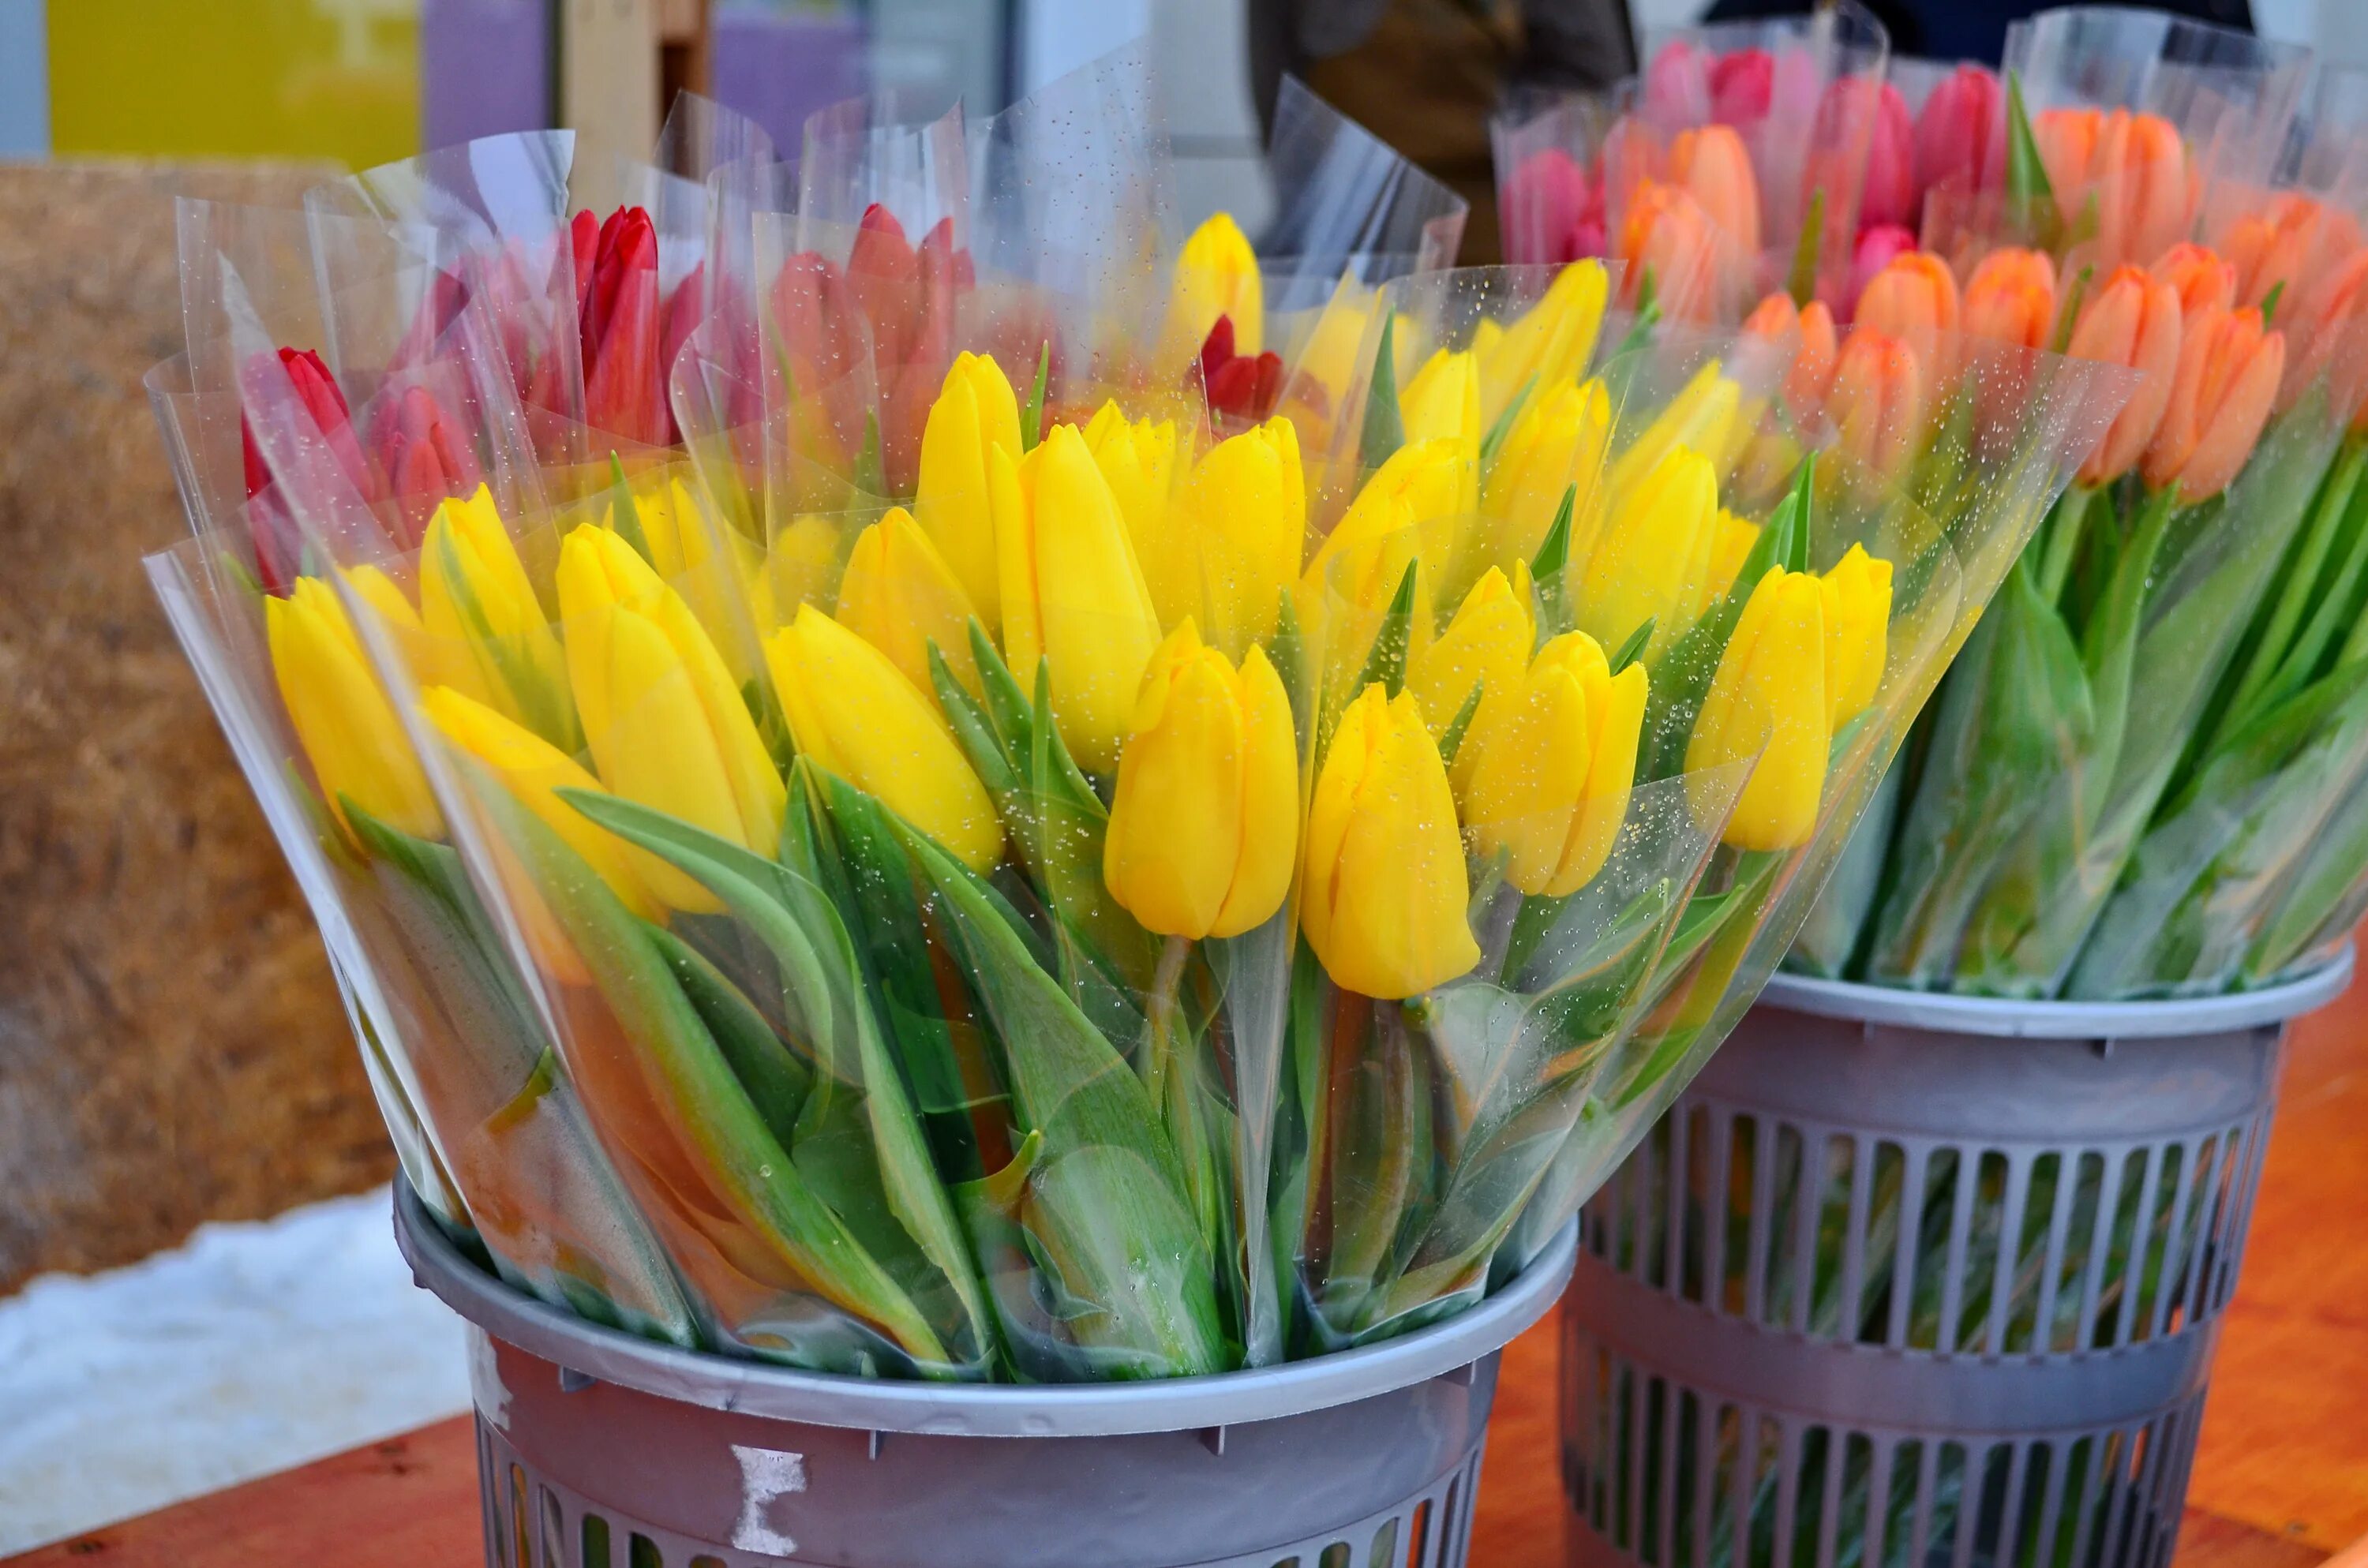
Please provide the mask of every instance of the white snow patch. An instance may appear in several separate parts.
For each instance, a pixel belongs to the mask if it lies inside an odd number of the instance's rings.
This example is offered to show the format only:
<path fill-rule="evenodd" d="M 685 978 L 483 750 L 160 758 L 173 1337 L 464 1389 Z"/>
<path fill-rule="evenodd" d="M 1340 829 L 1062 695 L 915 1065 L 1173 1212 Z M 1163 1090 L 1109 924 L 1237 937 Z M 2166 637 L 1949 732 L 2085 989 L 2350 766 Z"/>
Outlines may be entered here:
<path fill-rule="evenodd" d="M 295 1209 L 268 1221 L 204 1226 L 183 1247 L 97 1276 L 44 1275 L 0 1303 L 0 1556 L 395 1434 L 469 1408 L 468 1350 L 462 1321 L 413 1282 L 393 1240 L 387 1190 Z"/>

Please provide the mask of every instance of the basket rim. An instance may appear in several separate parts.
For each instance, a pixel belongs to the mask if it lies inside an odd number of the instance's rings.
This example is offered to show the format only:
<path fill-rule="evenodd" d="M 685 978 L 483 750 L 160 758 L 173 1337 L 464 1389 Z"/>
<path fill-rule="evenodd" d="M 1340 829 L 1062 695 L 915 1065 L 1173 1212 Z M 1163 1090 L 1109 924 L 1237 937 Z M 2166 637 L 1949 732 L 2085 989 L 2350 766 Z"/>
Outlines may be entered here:
<path fill-rule="evenodd" d="M 580 1376 L 704 1407 L 811 1425 L 885 1432 L 982 1437 L 1104 1437 L 1205 1429 L 1282 1418 L 1363 1400 L 1467 1369 L 1540 1320 L 1559 1300 L 1577 1256 L 1577 1221 L 1565 1224 L 1514 1281 L 1474 1305 L 1425 1329 L 1375 1344 L 1270 1367 L 1168 1380 L 1062 1385 L 957 1384 L 810 1372 L 664 1345 L 582 1319 L 519 1291 L 468 1261 L 437 1225 L 404 1177 L 394 1180 L 393 1232 L 416 1282 L 484 1333 Z"/>
<path fill-rule="evenodd" d="M 2348 942 L 2337 955 L 2293 981 L 2248 992 L 2194 997 L 2105 1002 L 1999 998 L 1921 991 L 1780 972 L 1770 979 L 1754 1006 L 1814 1017 L 1954 1034 L 2006 1038 L 2131 1041 L 2198 1036 L 2280 1024 L 2327 1005 L 2343 993 L 2353 975 L 2354 949 Z"/>

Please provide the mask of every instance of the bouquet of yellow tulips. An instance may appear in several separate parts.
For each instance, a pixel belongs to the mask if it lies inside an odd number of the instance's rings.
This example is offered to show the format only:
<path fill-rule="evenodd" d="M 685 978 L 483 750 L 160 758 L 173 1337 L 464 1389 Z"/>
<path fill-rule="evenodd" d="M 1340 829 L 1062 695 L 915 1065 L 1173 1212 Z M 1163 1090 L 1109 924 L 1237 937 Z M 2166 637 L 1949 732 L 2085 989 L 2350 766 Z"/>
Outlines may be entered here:
<path fill-rule="evenodd" d="M 1822 350 L 1800 320 L 1709 333 L 1608 310 L 1619 280 L 1603 264 L 1337 279 L 1319 301 L 1266 312 L 1271 273 L 1229 218 L 1068 298 L 1016 238 L 933 324 L 929 272 L 870 297 L 763 239 L 766 213 L 744 207 L 751 241 L 718 243 L 715 301 L 667 367 L 679 451 L 613 449 L 604 475 L 541 456 L 495 331 L 447 339 L 474 393 L 445 435 L 486 477 L 401 528 L 402 498 L 361 486 L 329 408 L 369 380 L 313 363 L 243 384 L 235 419 L 162 398 L 197 536 L 150 569 L 317 911 L 414 1186 L 508 1280 L 599 1320 L 698 1346 L 844 1373 L 1035 1381 L 1181 1376 L 1276 1362 L 1410 1330 L 1476 1300 L 1566 1220 L 1730 1028 L 1789 943 L 1925 696 L 2126 390 L 2110 369 L 1943 333 L 1808 384 Z M 951 342 L 899 456 L 883 384 Z M 260 574 L 253 517 L 264 505 L 297 542 L 284 580 Z M 261 354 L 268 330 L 230 290 L 233 347 Z M 1106 188 L 1145 189 L 1129 153 Z"/>

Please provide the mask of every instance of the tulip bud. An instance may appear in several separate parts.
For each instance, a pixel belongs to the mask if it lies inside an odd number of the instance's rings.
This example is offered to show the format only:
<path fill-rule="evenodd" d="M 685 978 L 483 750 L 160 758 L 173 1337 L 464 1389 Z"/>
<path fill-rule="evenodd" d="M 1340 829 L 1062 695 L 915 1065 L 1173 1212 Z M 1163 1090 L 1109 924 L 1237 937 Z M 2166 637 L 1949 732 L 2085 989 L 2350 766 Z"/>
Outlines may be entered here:
<path fill-rule="evenodd" d="M 2235 284 L 2234 300 L 2252 306 L 2262 302 L 2273 288 L 2283 288 L 2282 298 L 2292 299 L 2307 272 L 2316 272 L 2327 261 L 2322 250 L 2333 233 L 2332 214 L 2319 201 L 2299 192 L 2283 191 L 2272 196 L 2260 210 L 2246 213 L 2230 226 L 2223 246 Z M 2173 251 L 2200 250 L 2200 246 L 2181 245 Z"/>
<path fill-rule="evenodd" d="M 1709 68 L 1712 118 L 1721 126 L 1751 126 L 1765 119 L 1770 111 L 1775 85 L 1775 60 L 1768 50 L 1758 48 L 1744 48 L 1725 51 L 1712 60 Z"/>
<path fill-rule="evenodd" d="M 2285 365 L 2283 335 L 2265 330 L 2260 310 L 2249 308 L 2240 311 L 2211 311 L 2187 325 L 2168 404 L 2144 458 L 2142 475 L 2149 489 L 2177 485 L 2180 503 L 2192 506 L 2224 490 L 2252 453 L 2279 388 Z"/>
<path fill-rule="evenodd" d="M 1008 381 L 992 358 L 965 353 L 957 357 L 928 415 L 920 447 L 915 511 L 921 526 L 930 536 L 990 631 L 1000 625 L 999 567 L 991 506 L 990 453 L 1000 447 L 1017 460 L 1022 449 L 1018 403 Z"/>
<path fill-rule="evenodd" d="M 1677 642 L 1707 608 L 1718 514 L 1716 482 L 1710 460 L 1688 446 L 1678 446 L 1640 483 L 1614 492 L 1600 541 L 1586 559 L 1577 614 L 1577 625 L 1606 647 L 1620 648 L 1649 617 L 1655 624 L 1646 649 L 1647 659 L 1657 659 Z"/>
<path fill-rule="evenodd" d="M 585 417 L 589 424 L 649 446 L 670 445 L 677 437 L 660 358 L 662 342 L 657 238 L 647 210 L 638 206 L 620 208 L 598 227 L 586 258 L 585 238 L 591 214 L 579 212 L 575 222 Z"/>
<path fill-rule="evenodd" d="M 1614 502 L 1651 473 L 1677 448 L 1683 445 L 1711 460 L 1713 472 L 1736 451 L 1741 388 L 1716 359 L 1706 362 L 1613 463 L 1607 488 Z"/>
<path fill-rule="evenodd" d="M 2055 311 L 2055 271 L 2050 260 L 2043 252 L 2008 247 L 1990 252 L 1976 267 L 1967 285 L 1962 305 L 1965 333 L 2032 349 L 2046 349 L 2052 342 Z"/>
<path fill-rule="evenodd" d="M 1558 391 L 1572 384 L 1585 369 L 1595 347 L 1609 291 L 1608 271 L 1598 260 L 1561 267 L 1543 297 L 1496 335 L 1481 359 L 1481 426 L 1491 429 L 1524 386 L 1531 386 L 1534 395 Z"/>
<path fill-rule="evenodd" d="M 1897 257 L 1873 279 L 1857 302 L 1854 323 L 1884 335 L 1903 340 L 1915 351 L 1918 364 L 1932 369 L 1936 380 L 1946 380 L 1951 352 L 1946 335 L 1957 333 L 1962 316 L 1956 282 L 1946 263 L 1930 253 L 1913 252 Z"/>
<path fill-rule="evenodd" d="M 928 651 L 933 643 L 954 676 L 973 694 L 981 688 L 968 628 L 976 613 L 949 565 L 905 510 L 894 507 L 857 537 L 838 590 L 837 621 L 883 653 L 919 691 L 934 691 Z"/>
<path fill-rule="evenodd" d="M 1377 684 L 1369 687 L 1344 710 L 1317 778 L 1308 811 L 1301 906 L 1302 931 L 1332 980 L 1345 990 L 1384 1000 L 1412 996 L 1471 971 L 1480 958 L 1466 915 L 1470 890 L 1452 794 L 1440 754 L 1415 697 L 1406 692 L 1394 699 Z"/>
<path fill-rule="evenodd" d="M 2097 253 L 2103 266 L 2138 261 L 2159 255 L 2187 229 L 2193 199 L 2184 146 L 2176 128 L 2161 116 L 2120 108 L 2070 108 L 2044 110 L 2035 118 L 2032 130 L 2065 223 L 2077 224 L 2094 203 Z"/>
<path fill-rule="evenodd" d="M 1670 148 L 1670 168 L 1674 179 L 1692 195 L 1705 215 L 1717 226 L 1736 256 L 1755 258 L 1760 247 L 1760 199 L 1751 160 L 1740 136 L 1730 126 L 1715 124 L 1679 132 Z"/>
<path fill-rule="evenodd" d="M 1740 252 L 1691 192 L 1682 187 L 1647 179 L 1639 182 L 1629 196 L 1619 226 L 1617 257 L 1623 263 L 1622 302 L 1635 304 L 1645 277 L 1653 278 L 1656 298 L 1668 316 L 1694 323 L 1711 318 L 1730 285 L 1739 282 Z"/>
<path fill-rule="evenodd" d="M 1732 588 L 1760 534 L 1760 526 L 1723 507 L 1718 516 L 1712 553 L 1708 601 L 1714 603 L 1724 598 Z"/>
<path fill-rule="evenodd" d="M 1053 712 L 1074 756 L 1087 769 L 1105 776 L 1113 771 L 1143 671 L 1161 639 L 1157 616 L 1115 496 L 1076 426 L 1061 425 L 1024 458 L 1000 449 L 991 455 L 995 536 L 999 555 L 1005 653 L 1023 682 L 1032 681 L 1039 661 L 1049 660 Z"/>
<path fill-rule="evenodd" d="M 810 604 L 766 642 L 767 661 L 799 755 L 878 800 L 975 871 L 987 873 L 1001 858 L 1004 832 L 993 803 L 933 702 L 883 653 Z"/>
<path fill-rule="evenodd" d="M 1854 327 L 1839 358 L 1827 402 L 1827 417 L 1837 431 L 1838 447 L 1874 479 L 1897 479 L 1913 460 L 1920 444 L 1928 404 L 1928 379 L 1915 349 L 1907 343 L 1861 325 Z"/>
<path fill-rule="evenodd" d="M 1804 843 L 1814 831 L 1832 737 L 1825 673 L 1827 655 L 1822 585 L 1814 575 L 1773 567 L 1762 576 L 1746 604 L 1717 666 L 1688 744 L 1685 764 L 1697 817 L 1711 815 L 1716 788 L 1701 774 L 1748 762 L 1750 773 L 1723 830 L 1723 842 L 1740 849 L 1761 851 L 1787 850 Z"/>
<path fill-rule="evenodd" d="M 1305 573 L 1304 582 L 1320 594 L 1329 577 L 1337 588 L 1342 572 L 1363 585 L 1349 589 L 1351 598 L 1361 598 L 1370 587 L 1384 604 L 1395 591 L 1406 562 L 1419 555 L 1423 568 L 1417 584 L 1423 595 L 1457 580 L 1465 542 L 1465 519 L 1476 507 L 1474 465 L 1458 443 L 1449 438 L 1407 443 L 1383 463 L 1365 483 L 1339 521 L 1320 544 Z M 1416 624 L 1427 628 L 1428 620 L 1418 613 Z"/>
<path fill-rule="evenodd" d="M 1188 473 L 1161 525 L 1134 542 L 1161 624 L 1174 627 L 1189 617 L 1206 629 L 1211 643 L 1230 657 L 1245 656 L 1252 643 L 1270 638 L 1279 621 L 1281 601 L 1298 577 L 1306 528 L 1305 484 L 1295 426 L 1280 416 L 1214 445 Z"/>
<path fill-rule="evenodd" d="M 1893 564 L 1870 555 L 1861 544 L 1853 543 L 1839 562 L 1819 578 L 1826 632 L 1825 684 L 1830 726 L 1836 731 L 1872 703 L 1880 687 L 1887 657 L 1887 631 L 1892 602 Z"/>
<path fill-rule="evenodd" d="M 1165 528 L 1175 477 L 1177 433 L 1173 420 L 1130 422 L 1114 401 L 1108 401 L 1084 428 L 1085 440 L 1118 503 L 1131 538 L 1140 550 L 1141 541 Z"/>
<path fill-rule="evenodd" d="M 296 579 L 289 595 L 266 597 L 267 638 L 279 693 L 330 813 L 351 835 L 345 809 L 347 800 L 400 831 L 425 838 L 441 835 L 444 821 L 423 771 L 335 589 L 318 578 Z"/>
<path fill-rule="evenodd" d="M 427 634 L 441 651 L 439 673 L 449 683 L 571 753 L 582 744 L 564 654 L 486 487 L 481 485 L 467 501 L 448 500 L 439 506 L 429 524 L 419 562 L 421 617 Z"/>
<path fill-rule="evenodd" d="M 1231 320 L 1237 353 L 1255 358 L 1263 348 L 1263 282 L 1258 260 L 1248 240 L 1229 213 L 1212 213 L 1188 239 L 1178 255 L 1166 340 L 1181 347 L 1178 358 L 1204 341 L 1220 315 Z"/>
<path fill-rule="evenodd" d="M 2137 267 L 2118 267 L 2102 289 L 2091 295 L 2076 324 L 2066 349 L 2070 357 L 2136 369 L 2144 373 L 2127 402 L 2078 473 L 2078 483 L 2093 487 L 2118 478 L 2136 463 L 2152 439 L 2170 397 L 2172 378 L 2180 358 L 2182 330 L 2180 297 L 2170 284 L 2151 278 Z"/>
<path fill-rule="evenodd" d="M 303 542 L 286 499 L 274 492 L 276 476 L 254 434 L 254 420 L 260 408 L 274 411 L 266 417 L 277 424 L 284 401 L 292 399 L 311 434 L 315 432 L 359 499 L 370 500 L 376 495 L 376 482 L 352 428 L 346 398 L 315 352 L 282 347 L 276 354 L 256 353 L 240 369 L 242 465 L 250 530 L 261 585 L 271 594 L 285 594 L 302 570 Z"/>
<path fill-rule="evenodd" d="M 560 790 L 602 792 L 598 780 L 574 759 L 495 710 L 449 687 L 425 687 L 419 698 L 419 710 L 452 747 L 487 767 L 511 794 L 583 858 L 628 908 L 643 918 L 657 918 L 663 913 L 631 869 L 632 848 L 557 795 Z M 558 967 L 571 968 L 573 963 L 559 957 L 560 946 L 537 942 L 537 949 Z"/>
<path fill-rule="evenodd" d="M 1828 83 L 1819 102 L 1809 135 L 1813 170 L 1838 161 L 1846 165 L 1864 150 L 1857 222 L 1861 227 L 1907 226 L 1916 219 L 1914 129 L 1897 87 L 1867 75 L 1844 74 Z"/>
<path fill-rule="evenodd" d="M 1476 463 L 1482 431 L 1478 355 L 1471 350 L 1455 351 L 1444 348 L 1437 349 L 1406 384 L 1400 394 L 1400 410 L 1407 440 L 1452 439 L 1465 448 Z"/>
<path fill-rule="evenodd" d="M 467 440 L 451 429 L 440 403 L 426 388 L 415 385 L 405 388 L 393 402 L 381 404 L 371 422 L 371 447 L 405 529 L 398 542 L 407 549 L 416 545 L 438 502 L 468 495 L 483 483 L 482 468 Z"/>
<path fill-rule="evenodd" d="M 1796 307 L 1789 295 L 1778 290 L 1764 297 L 1745 322 L 1742 329 L 1746 341 L 1764 347 L 1761 351 L 1782 354 L 1786 367 L 1782 391 L 1785 406 L 1795 424 L 1805 423 L 1823 408 L 1837 358 L 1837 335 L 1832 314 L 1822 301 L 1812 301 L 1806 307 Z"/>
<path fill-rule="evenodd" d="M 1916 186 L 1918 196 L 1946 182 L 1956 182 L 1968 196 L 2001 188 L 2005 179 L 2007 129 L 2006 95 L 1997 74 L 1978 65 L 1961 64 L 1930 93 L 1918 115 L 1915 131 Z"/>
<path fill-rule="evenodd" d="M 2239 279 L 2237 268 L 2206 246 L 2191 242 L 2181 242 L 2162 254 L 2147 270 L 2152 278 L 2169 284 L 2178 298 L 2182 322 L 2193 320 L 2210 312 L 2234 309 L 2239 299 Z"/>
<path fill-rule="evenodd" d="M 1285 902 L 1294 871 L 1299 806 L 1296 739 L 1288 695 L 1262 650 L 1252 646 L 1237 669 L 1222 653 L 1202 645 L 1189 618 L 1164 642 L 1146 668 L 1120 766 L 1104 846 L 1103 878 L 1114 899 L 1151 932 L 1193 939 L 1240 935 L 1268 921 Z"/>
<path fill-rule="evenodd" d="M 1904 226 L 1885 223 L 1861 231 L 1852 249 L 1847 299 L 1854 302 L 1861 298 L 1872 282 L 1897 259 L 1917 250 L 1916 235 Z"/>
<path fill-rule="evenodd" d="M 1638 664 L 1612 676 L 1602 648 L 1584 633 L 1571 632 L 1551 640 L 1503 696 L 1474 721 L 1458 758 L 1466 823 L 1482 857 L 1505 856 L 1505 879 L 1523 894 L 1564 897 L 1579 890 L 1600 871 L 1614 847 L 1627 811 L 1647 694 L 1647 672 Z"/>
<path fill-rule="evenodd" d="M 1531 402 L 1512 425 L 1496 456 L 1482 501 L 1481 513 L 1497 526 L 1501 552 L 1524 562 L 1533 559 L 1549 531 L 1565 494 L 1575 485 L 1571 557 L 1583 560 L 1592 540 L 1611 427 L 1609 397 L 1600 379 L 1577 386 L 1565 381 Z"/>
<path fill-rule="evenodd" d="M 686 602 L 621 540 L 603 528 L 578 528 L 563 541 L 556 577 L 566 639 L 566 666 L 597 773 L 608 790 L 768 857 L 777 849 L 787 793 L 736 684 Z M 638 850 L 633 863 L 651 891 L 666 905 L 689 912 L 712 912 L 720 907 L 713 896 L 680 871 Z"/>
<path fill-rule="evenodd" d="M 1597 250 L 1589 250 L 1585 226 L 1591 205 L 1600 206 L 1584 166 L 1561 148 L 1548 147 L 1520 163 L 1508 176 L 1499 203 L 1507 261 L 1516 265 L 1563 265 L 1597 253 L 1600 247 L 1600 229 L 1595 237 Z"/>
<path fill-rule="evenodd" d="M 1407 665 L 1404 687 L 1417 697 L 1435 735 L 1442 735 L 1478 687 L 1482 710 L 1519 680 L 1537 639 L 1531 606 L 1531 587 L 1527 564 L 1517 560 L 1512 578 L 1492 566 L 1466 596 L 1450 623 Z"/>

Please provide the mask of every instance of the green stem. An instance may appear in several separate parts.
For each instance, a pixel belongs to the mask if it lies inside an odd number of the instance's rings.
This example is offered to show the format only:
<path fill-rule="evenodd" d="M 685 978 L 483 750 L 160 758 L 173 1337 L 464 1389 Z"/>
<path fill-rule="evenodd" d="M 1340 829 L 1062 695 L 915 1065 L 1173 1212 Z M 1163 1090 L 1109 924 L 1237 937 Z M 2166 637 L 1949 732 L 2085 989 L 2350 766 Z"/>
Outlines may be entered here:
<path fill-rule="evenodd" d="M 1182 973 L 1193 946 L 1190 938 L 1172 935 L 1165 938 L 1145 1005 L 1146 1035 L 1138 1071 L 1155 1106 L 1164 1106 L 1166 1083 L 1178 1054 L 1177 1042 L 1182 1028 L 1178 999 Z"/>
<path fill-rule="evenodd" d="M 2095 488 L 2076 483 L 2057 502 L 2043 529 L 2038 544 L 2041 551 L 2037 585 L 2044 600 L 2052 606 L 2060 602 L 2097 492 Z"/>

